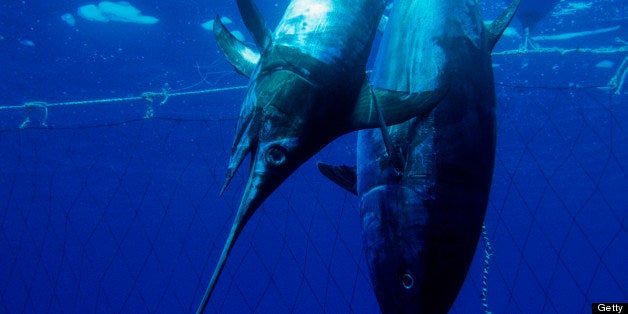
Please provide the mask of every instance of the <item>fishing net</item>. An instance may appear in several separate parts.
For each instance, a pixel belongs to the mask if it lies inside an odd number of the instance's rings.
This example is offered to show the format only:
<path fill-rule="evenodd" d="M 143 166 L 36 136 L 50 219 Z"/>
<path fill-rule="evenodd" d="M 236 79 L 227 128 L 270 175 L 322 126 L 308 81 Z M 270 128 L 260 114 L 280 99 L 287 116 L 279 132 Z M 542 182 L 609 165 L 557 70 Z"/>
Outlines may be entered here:
<path fill-rule="evenodd" d="M 104 103 L 53 105 L 39 102 L 0 110 L 0 308 L 3 313 L 39 312 L 146 312 L 185 313 L 197 309 L 232 222 L 245 183 L 244 171 L 239 172 L 222 198 L 217 196 L 224 178 L 239 107 L 244 95 L 243 87 L 229 83 L 225 89 L 213 89 L 180 95 L 165 88 L 162 92 Z M 498 313 L 587 312 L 591 302 L 618 302 L 627 300 L 628 182 L 626 178 L 628 102 L 621 88 L 607 84 L 613 68 L 599 75 L 583 75 L 588 67 L 575 68 L 581 55 L 495 55 L 499 129 L 495 171 L 485 231 L 469 274 L 452 312 L 465 313 L 489 310 Z M 326 180 L 316 171 L 315 162 L 354 163 L 356 135 L 351 133 L 335 141 L 297 171 L 256 212 L 236 244 L 207 308 L 211 313 L 288 312 L 375 313 L 379 311 L 364 261 L 357 199 Z"/>

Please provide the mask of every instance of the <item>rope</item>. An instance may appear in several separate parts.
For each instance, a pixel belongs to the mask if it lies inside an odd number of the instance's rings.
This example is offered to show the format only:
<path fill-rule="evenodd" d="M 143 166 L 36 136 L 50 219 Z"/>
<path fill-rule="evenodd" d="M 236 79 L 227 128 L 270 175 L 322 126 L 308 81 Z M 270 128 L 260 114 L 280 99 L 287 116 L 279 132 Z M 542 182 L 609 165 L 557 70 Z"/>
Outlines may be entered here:
<path fill-rule="evenodd" d="M 161 98 L 160 106 L 165 105 L 168 100 L 172 97 L 187 96 L 221 92 L 244 89 L 248 86 L 238 86 L 183 92 L 177 92 L 171 93 L 167 82 L 160 92 L 143 92 L 140 96 L 119 98 L 112 98 L 91 100 L 50 103 L 43 101 L 37 101 L 25 102 L 24 104 L 15 106 L 0 106 L 0 110 L 19 109 L 26 110 L 26 117 L 19 128 L 22 129 L 27 128 L 31 123 L 30 117 L 33 110 L 39 108 L 44 110 L 44 116 L 40 124 L 45 127 L 47 126 L 48 108 L 52 107 L 71 106 L 123 102 L 145 100 L 149 102 L 147 111 L 144 117 L 146 119 L 152 118 L 154 114 L 153 104 L 155 100 Z"/>
<path fill-rule="evenodd" d="M 141 94 L 141 96 L 118 98 L 112 98 L 92 100 L 76 101 L 52 103 L 49 103 L 42 101 L 27 102 L 21 105 L 15 106 L 0 106 L 0 110 L 13 109 L 26 109 L 33 106 L 42 107 L 71 106 L 105 103 L 123 102 L 130 101 L 145 100 L 152 102 L 157 97 L 162 97 L 165 99 L 159 104 L 161 105 L 165 104 L 169 97 L 196 95 L 244 89 L 248 86 L 233 86 L 235 87 L 230 87 L 184 92 L 168 93 L 167 91 L 157 92 L 146 92 Z"/>
<path fill-rule="evenodd" d="M 531 49 L 522 49 L 508 50 L 497 52 L 492 53 L 493 56 L 533 54 L 556 53 L 564 54 L 571 53 L 583 53 L 606 54 L 610 54 L 617 53 L 628 52 L 628 46 L 624 46 L 622 47 L 615 47 L 587 48 L 578 48 L 564 49 L 556 47 L 539 48 Z"/>
<path fill-rule="evenodd" d="M 566 49 L 555 47 L 535 47 L 532 49 L 527 49 L 525 46 L 518 49 L 501 51 L 492 53 L 493 56 L 521 55 L 528 54 L 543 54 L 558 53 L 563 55 L 569 53 L 582 53 L 605 54 L 625 53 L 628 52 L 628 42 L 616 36 L 615 42 L 624 45 L 620 47 L 581 48 L 574 48 Z M 628 75 L 628 57 L 625 57 L 614 76 L 610 80 L 608 84 L 604 87 L 613 92 L 617 95 L 621 94 L 626 78 Z M 604 29 L 600 31 L 616 30 L 619 27 L 613 27 L 615 28 Z M 560 38 L 560 36 L 555 36 L 553 37 L 547 36 L 547 38 Z M 574 34 L 565 34 L 571 36 Z M 588 33 L 596 33 L 592 31 Z"/>
<path fill-rule="evenodd" d="M 614 90 L 616 95 L 620 94 L 624 84 L 626 78 L 628 74 L 628 56 L 623 59 L 623 60 L 621 64 L 618 68 L 615 74 L 611 79 L 608 84 L 611 89 Z"/>
<path fill-rule="evenodd" d="M 35 107 L 46 108 L 60 106 L 70 106 L 131 101 L 146 100 L 153 103 L 156 98 L 163 98 L 159 105 L 163 105 L 168 101 L 170 97 L 187 96 L 236 90 L 244 89 L 248 86 L 239 86 L 219 88 L 184 92 L 177 92 L 171 93 L 167 82 L 161 92 L 143 92 L 140 96 L 91 100 L 50 103 L 39 101 L 27 102 L 21 105 L 15 106 L 0 106 L 0 110 L 15 109 L 27 109 Z M 628 52 L 628 42 L 617 37 L 614 41 L 624 45 L 620 47 L 580 48 L 565 49 L 554 47 L 527 49 L 523 48 L 512 50 L 508 50 L 491 53 L 495 56 L 533 54 L 556 53 L 564 54 L 571 53 L 585 53 L 608 54 Z M 367 70 L 366 73 L 372 72 L 372 70 Z"/>
<path fill-rule="evenodd" d="M 31 126 L 31 114 L 35 109 L 39 108 L 44 110 L 44 116 L 41 120 L 40 125 L 47 128 L 48 107 L 72 106 L 122 102 L 145 100 L 149 102 L 143 119 L 149 119 L 154 117 L 154 109 L 153 104 L 156 99 L 161 99 L 158 106 L 163 106 L 171 97 L 188 96 L 244 89 L 248 86 L 239 86 L 182 92 L 171 92 L 170 86 L 166 83 L 160 92 L 145 92 L 138 96 L 133 97 L 113 98 L 90 100 L 49 103 L 42 101 L 25 102 L 24 104 L 16 106 L 0 106 L 0 110 L 19 109 L 26 110 L 26 116 L 19 128 L 23 129 Z M 513 50 L 508 50 L 492 53 L 493 56 L 556 53 L 564 54 L 571 53 L 589 53 L 604 54 L 623 53 L 628 52 L 628 42 L 617 37 L 614 40 L 624 46 L 618 47 L 584 48 L 561 49 L 557 47 L 537 48 L 531 49 L 521 48 Z M 609 82 L 607 87 L 616 94 L 620 94 L 624 84 L 628 71 L 627 63 L 628 57 L 626 57 L 618 69 L 616 74 Z M 566 34 L 573 37 L 575 34 Z M 614 31 L 617 27 L 609 29 Z"/>
<path fill-rule="evenodd" d="M 594 30 L 578 32 L 567 33 L 555 35 L 551 35 L 537 36 L 532 37 L 531 39 L 537 41 L 545 41 L 566 40 L 581 37 L 600 34 L 615 31 L 620 29 L 619 25 L 613 27 L 605 28 Z"/>
<path fill-rule="evenodd" d="M 487 297 L 488 287 L 488 278 L 490 267 L 490 260 L 493 253 L 489 238 L 485 224 L 483 224 L 481 234 L 484 246 L 485 253 L 485 257 L 483 262 L 482 283 L 482 288 L 480 297 L 482 305 L 483 312 L 486 314 L 490 314 L 491 312 L 489 309 Z"/>
<path fill-rule="evenodd" d="M 23 105 L 23 106 L 27 111 L 27 115 L 25 119 L 22 123 L 19 128 L 21 129 L 25 128 L 29 126 L 31 121 L 30 119 L 30 115 L 33 110 L 37 108 L 43 108 L 44 112 L 44 117 L 42 120 L 41 124 L 42 126 L 47 127 L 48 110 L 47 106 L 45 102 L 39 102 L 35 101 L 37 102 L 28 102 Z"/>

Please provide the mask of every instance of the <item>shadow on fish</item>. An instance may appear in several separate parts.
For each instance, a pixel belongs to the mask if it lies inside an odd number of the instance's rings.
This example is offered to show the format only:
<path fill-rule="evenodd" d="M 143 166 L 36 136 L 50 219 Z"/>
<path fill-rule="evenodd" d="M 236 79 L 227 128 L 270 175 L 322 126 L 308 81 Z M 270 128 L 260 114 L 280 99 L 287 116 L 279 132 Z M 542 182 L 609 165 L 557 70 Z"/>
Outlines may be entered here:
<path fill-rule="evenodd" d="M 244 22 L 255 42 L 255 47 L 250 46 L 234 37 L 216 17 L 213 29 L 219 47 L 236 70 L 251 79 L 240 113 L 225 182 L 220 194 L 224 191 L 247 154 L 251 153 L 251 162 L 247 184 L 232 227 L 198 312 L 203 312 L 218 280 L 230 251 L 244 226 L 263 201 L 291 174 L 303 163 L 338 136 L 352 131 L 379 126 L 382 119 L 391 123 L 406 121 L 436 104 L 444 95 L 444 89 L 412 94 L 371 87 L 366 77 L 365 68 L 372 44 L 385 4 L 383 0 L 292 0 L 272 36 L 258 9 L 251 0 L 238 0 L 237 4 Z M 407 102 L 424 106 L 406 106 Z"/>
<path fill-rule="evenodd" d="M 461 0 L 430 1 L 422 0 L 396 0 L 380 45 L 373 73 L 374 87 L 413 93 L 442 88 L 443 83 L 448 85 L 447 95 L 433 110 L 403 123 L 378 130 L 361 130 L 358 135 L 357 167 L 318 164 L 320 171 L 330 179 L 359 197 L 364 249 L 375 294 L 382 313 L 447 313 L 454 302 L 463 283 L 475 252 L 485 215 L 493 172 L 496 135 L 495 93 L 490 52 L 516 12 L 520 0 L 515 0 L 491 25 L 484 25 L 475 1 Z"/>

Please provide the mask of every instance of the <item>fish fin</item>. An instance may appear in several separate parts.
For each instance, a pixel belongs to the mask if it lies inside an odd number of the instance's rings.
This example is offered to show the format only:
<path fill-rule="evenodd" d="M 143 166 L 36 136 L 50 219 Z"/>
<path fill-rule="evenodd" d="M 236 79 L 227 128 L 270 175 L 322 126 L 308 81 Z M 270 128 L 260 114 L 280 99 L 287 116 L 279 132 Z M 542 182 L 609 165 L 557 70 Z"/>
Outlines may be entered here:
<path fill-rule="evenodd" d="M 350 192 L 355 195 L 357 195 L 357 166 L 351 166 L 343 165 L 337 166 L 318 161 L 317 165 L 319 172 L 342 188 Z"/>
<path fill-rule="evenodd" d="M 250 77 L 254 70 L 260 58 L 260 53 L 239 40 L 231 33 L 221 21 L 219 17 L 215 18 L 213 26 L 213 33 L 218 45 L 227 59 L 234 67 L 237 72 L 247 77 Z"/>
<path fill-rule="evenodd" d="M 351 115 L 351 119 L 349 127 L 351 131 L 373 128 L 377 128 L 381 126 L 381 122 L 375 106 L 377 104 L 381 110 L 381 115 L 388 126 L 401 123 L 415 117 L 419 117 L 428 115 L 446 95 L 448 90 L 448 86 L 443 86 L 430 91 L 411 93 L 390 90 L 377 88 L 372 88 L 367 79 L 362 87 L 356 104 Z"/>
<path fill-rule="evenodd" d="M 240 119 L 237 124 L 236 133 L 232 147 L 228 166 L 225 181 L 219 193 L 219 196 L 223 196 L 222 195 L 245 158 L 250 153 L 256 154 L 257 132 L 259 129 L 259 119 L 255 116 L 259 113 L 255 109 L 247 106 L 244 106 L 241 110 Z"/>
<path fill-rule="evenodd" d="M 241 164 L 248 153 L 251 152 L 251 144 L 248 137 L 238 143 L 234 143 L 227 170 L 224 183 L 219 193 L 219 196 L 223 196 L 222 195 L 230 183 Z"/>
<path fill-rule="evenodd" d="M 379 121 L 379 125 L 382 136 L 388 157 L 391 161 L 391 163 L 397 172 L 400 172 L 401 168 L 401 159 L 398 155 L 394 149 L 391 138 L 384 119 L 383 113 L 380 107 L 374 92 L 372 85 L 369 84 L 371 91 L 372 102 L 376 112 Z"/>
<path fill-rule="evenodd" d="M 263 52 L 271 44 L 272 38 L 270 29 L 268 28 L 265 20 L 258 8 L 252 0 L 237 0 L 237 5 L 246 27 L 252 36 L 259 50 Z"/>
<path fill-rule="evenodd" d="M 492 51 L 495 45 L 502 35 L 512 20 L 520 4 L 521 0 L 513 0 L 507 8 L 503 11 L 501 15 L 490 24 L 487 29 L 488 33 L 486 40 L 486 46 L 489 51 Z"/>

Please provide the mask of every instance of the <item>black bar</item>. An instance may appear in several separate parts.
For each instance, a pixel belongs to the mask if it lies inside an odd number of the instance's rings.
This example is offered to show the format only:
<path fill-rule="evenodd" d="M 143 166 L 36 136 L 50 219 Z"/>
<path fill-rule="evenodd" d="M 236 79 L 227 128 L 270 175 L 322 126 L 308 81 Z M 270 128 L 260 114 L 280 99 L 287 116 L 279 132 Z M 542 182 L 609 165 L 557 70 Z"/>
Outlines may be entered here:
<path fill-rule="evenodd" d="M 617 303 L 608 302 L 604 303 L 592 303 L 592 314 L 611 314 L 618 313 L 616 314 L 624 313 L 628 314 L 628 303 Z"/>

